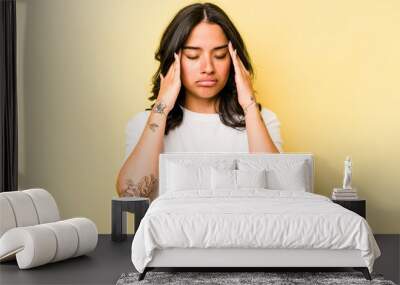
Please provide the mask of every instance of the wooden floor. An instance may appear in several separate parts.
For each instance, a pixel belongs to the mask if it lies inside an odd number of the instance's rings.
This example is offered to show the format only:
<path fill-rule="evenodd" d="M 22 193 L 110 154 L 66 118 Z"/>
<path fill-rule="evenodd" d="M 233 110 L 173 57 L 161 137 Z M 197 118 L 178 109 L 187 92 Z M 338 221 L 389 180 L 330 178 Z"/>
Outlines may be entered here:
<path fill-rule="evenodd" d="M 135 271 L 130 258 L 131 245 L 133 236 L 129 236 L 127 240 L 123 242 L 112 242 L 110 235 L 99 235 L 99 240 L 95 251 L 85 256 L 81 256 L 76 258 L 62 261 L 27 270 L 19 270 L 15 261 L 0 264 L 0 285 L 17 284 L 115 284 L 122 273 L 126 272 Z M 400 260 L 400 235 L 376 235 L 375 237 L 382 252 L 382 256 L 375 261 L 374 272 L 384 274 L 385 278 L 394 281 L 397 285 L 399 282 Z"/>

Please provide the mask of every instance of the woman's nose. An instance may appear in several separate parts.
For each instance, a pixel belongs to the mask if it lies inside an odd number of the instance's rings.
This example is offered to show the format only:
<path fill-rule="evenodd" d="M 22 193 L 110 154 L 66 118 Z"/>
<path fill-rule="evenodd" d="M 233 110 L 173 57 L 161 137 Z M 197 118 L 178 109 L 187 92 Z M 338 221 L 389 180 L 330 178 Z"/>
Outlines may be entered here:
<path fill-rule="evenodd" d="M 214 72 L 214 68 L 212 60 L 210 56 L 205 56 L 202 61 L 201 67 L 201 71 L 206 73 L 210 73 Z"/>

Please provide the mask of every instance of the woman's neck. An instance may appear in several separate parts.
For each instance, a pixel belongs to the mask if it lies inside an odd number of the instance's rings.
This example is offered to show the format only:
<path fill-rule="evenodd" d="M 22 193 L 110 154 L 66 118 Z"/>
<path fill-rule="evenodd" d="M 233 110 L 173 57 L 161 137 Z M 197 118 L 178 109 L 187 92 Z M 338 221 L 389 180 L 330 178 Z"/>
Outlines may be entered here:
<path fill-rule="evenodd" d="M 219 101 L 217 97 L 216 96 L 212 98 L 207 99 L 201 98 L 197 98 L 193 96 L 190 96 L 186 95 L 185 97 L 185 101 L 183 107 L 193 112 L 201 113 L 212 114 L 218 113 L 218 107 Z"/>

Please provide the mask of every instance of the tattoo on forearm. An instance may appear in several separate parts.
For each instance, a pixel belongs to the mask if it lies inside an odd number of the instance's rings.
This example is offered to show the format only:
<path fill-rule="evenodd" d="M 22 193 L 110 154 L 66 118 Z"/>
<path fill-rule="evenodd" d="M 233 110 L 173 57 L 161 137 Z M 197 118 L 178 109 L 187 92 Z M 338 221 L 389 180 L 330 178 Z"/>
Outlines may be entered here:
<path fill-rule="evenodd" d="M 249 104 L 245 107 L 244 108 L 243 110 L 245 115 L 246 115 L 248 111 L 247 109 L 254 104 L 256 104 L 255 98 L 252 96 L 250 98 L 251 103 Z"/>
<path fill-rule="evenodd" d="M 159 126 L 158 124 L 154 123 L 150 123 L 149 126 L 152 131 L 155 132 Z"/>
<path fill-rule="evenodd" d="M 136 196 L 145 197 L 149 197 L 149 194 L 153 191 L 154 191 L 157 186 L 158 188 L 158 179 L 152 174 L 143 177 L 139 182 L 135 184 L 132 179 L 128 179 L 126 180 L 126 184 L 122 190 L 121 196 L 123 197 Z"/>
<path fill-rule="evenodd" d="M 152 110 L 155 113 L 159 113 L 165 115 L 164 110 L 167 107 L 166 104 L 161 101 L 157 101 L 159 102 L 156 102 Z"/>

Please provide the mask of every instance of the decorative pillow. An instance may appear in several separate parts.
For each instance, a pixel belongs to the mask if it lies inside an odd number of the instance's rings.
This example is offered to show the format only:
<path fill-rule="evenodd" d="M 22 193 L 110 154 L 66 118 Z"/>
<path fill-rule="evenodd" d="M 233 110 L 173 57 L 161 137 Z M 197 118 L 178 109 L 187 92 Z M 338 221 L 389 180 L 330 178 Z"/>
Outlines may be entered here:
<path fill-rule="evenodd" d="M 265 188 L 276 190 L 282 190 L 305 191 L 310 188 L 310 183 L 308 175 L 308 166 L 305 160 L 294 160 L 282 161 L 276 160 L 250 159 L 246 160 L 242 159 L 238 159 L 238 168 L 241 170 L 257 170 L 266 169 L 267 173 L 267 187 Z"/>
<path fill-rule="evenodd" d="M 237 190 L 241 188 L 266 188 L 267 184 L 266 169 L 256 170 L 237 170 L 223 169 L 219 169 L 211 168 L 211 189 L 215 190 L 220 189 L 226 189 Z"/>
<path fill-rule="evenodd" d="M 225 189 L 227 188 L 232 190 L 236 189 L 236 170 L 230 169 L 219 169 L 212 167 L 211 170 L 211 189 L 215 190 L 218 189 Z"/>
<path fill-rule="evenodd" d="M 238 189 L 243 188 L 267 188 L 267 175 L 266 169 L 262 169 L 260 170 L 236 170 L 237 182 L 237 187 Z"/>
<path fill-rule="evenodd" d="M 180 191 L 192 189 L 211 189 L 211 167 L 207 166 L 195 167 L 197 166 L 188 166 L 174 163 L 170 162 L 168 167 L 167 191 Z"/>

